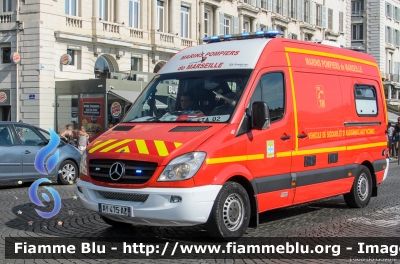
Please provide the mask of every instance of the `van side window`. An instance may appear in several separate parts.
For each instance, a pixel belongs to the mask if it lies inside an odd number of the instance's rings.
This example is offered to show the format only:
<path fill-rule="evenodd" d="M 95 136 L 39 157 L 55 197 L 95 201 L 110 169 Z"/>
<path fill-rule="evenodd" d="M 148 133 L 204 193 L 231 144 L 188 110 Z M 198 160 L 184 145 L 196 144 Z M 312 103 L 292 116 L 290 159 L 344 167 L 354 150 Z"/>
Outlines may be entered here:
<path fill-rule="evenodd" d="M 356 107 L 357 114 L 360 116 L 375 116 L 378 114 L 377 107 L 377 100 L 376 91 L 375 87 L 366 85 L 355 85 L 354 90 L 355 99 Z"/>
<path fill-rule="evenodd" d="M 284 78 L 283 73 L 279 72 L 275 72 L 273 73 L 268 73 L 262 76 L 251 98 L 250 105 L 256 101 L 262 101 L 266 102 L 269 108 L 270 115 L 271 121 L 275 121 L 283 117 L 284 113 Z"/>

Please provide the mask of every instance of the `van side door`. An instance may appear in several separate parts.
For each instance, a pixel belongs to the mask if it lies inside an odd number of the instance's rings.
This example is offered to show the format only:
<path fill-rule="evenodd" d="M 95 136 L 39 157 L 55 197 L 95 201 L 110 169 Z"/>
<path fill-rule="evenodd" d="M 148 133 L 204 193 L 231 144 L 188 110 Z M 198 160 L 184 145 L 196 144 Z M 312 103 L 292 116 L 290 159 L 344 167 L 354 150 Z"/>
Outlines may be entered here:
<path fill-rule="evenodd" d="M 251 96 L 246 103 L 251 113 L 252 103 L 256 101 L 264 101 L 269 106 L 270 122 L 270 127 L 264 130 L 259 130 L 253 129 L 248 133 L 247 150 L 248 155 L 255 154 L 263 154 L 263 160 L 248 160 L 248 167 L 254 178 L 258 191 L 257 197 L 258 201 L 259 212 L 284 206 L 292 203 L 294 192 L 294 188 L 291 187 L 291 152 L 293 149 L 293 141 L 294 135 L 293 118 L 291 102 L 290 84 L 287 69 L 277 68 L 268 68 L 260 71 L 252 89 Z"/>

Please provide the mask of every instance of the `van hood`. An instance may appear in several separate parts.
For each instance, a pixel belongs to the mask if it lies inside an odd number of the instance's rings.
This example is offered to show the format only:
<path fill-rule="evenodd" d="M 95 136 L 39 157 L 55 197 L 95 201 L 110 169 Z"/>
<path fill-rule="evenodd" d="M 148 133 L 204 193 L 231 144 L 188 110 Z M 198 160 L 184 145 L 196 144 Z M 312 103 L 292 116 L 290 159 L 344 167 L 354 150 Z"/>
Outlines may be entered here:
<path fill-rule="evenodd" d="M 195 150 L 202 143 L 218 131 L 227 125 L 226 123 L 220 124 L 198 124 L 176 123 L 137 123 L 123 123 L 104 133 L 90 143 L 87 149 L 90 160 L 95 159 L 108 159 L 135 160 L 156 162 L 160 165 L 166 165 L 169 161 L 178 156 Z"/>

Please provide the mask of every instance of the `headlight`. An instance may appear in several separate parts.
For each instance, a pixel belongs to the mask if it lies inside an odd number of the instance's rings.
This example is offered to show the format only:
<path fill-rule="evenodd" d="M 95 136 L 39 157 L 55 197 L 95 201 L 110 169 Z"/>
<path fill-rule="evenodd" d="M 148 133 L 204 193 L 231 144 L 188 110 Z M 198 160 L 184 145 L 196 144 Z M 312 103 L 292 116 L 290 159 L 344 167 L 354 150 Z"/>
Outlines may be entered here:
<path fill-rule="evenodd" d="M 192 152 L 180 156 L 172 160 L 165 168 L 159 177 L 157 181 L 176 181 L 185 180 L 193 177 L 197 172 L 201 166 L 207 154 L 203 152 Z"/>
<path fill-rule="evenodd" d="M 82 155 L 81 157 L 80 168 L 80 173 L 86 176 L 87 176 L 88 172 L 87 174 L 87 151 L 85 150 Z"/>

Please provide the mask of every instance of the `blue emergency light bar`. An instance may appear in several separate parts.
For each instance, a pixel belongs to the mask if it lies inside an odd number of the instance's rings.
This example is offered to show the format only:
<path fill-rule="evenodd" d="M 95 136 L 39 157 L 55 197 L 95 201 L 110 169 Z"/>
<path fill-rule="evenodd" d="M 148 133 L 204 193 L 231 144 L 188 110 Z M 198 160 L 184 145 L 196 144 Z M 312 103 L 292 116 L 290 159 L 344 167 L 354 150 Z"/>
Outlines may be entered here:
<path fill-rule="evenodd" d="M 279 36 L 283 36 L 283 32 L 278 30 L 270 30 L 266 31 L 259 31 L 251 33 L 250 32 L 246 32 L 239 34 L 230 34 L 218 36 L 214 36 L 208 37 L 203 38 L 203 42 L 210 43 L 218 42 L 222 41 L 237 40 L 249 39 L 256 38 L 260 38 L 264 37 L 269 38 L 275 38 Z"/>

